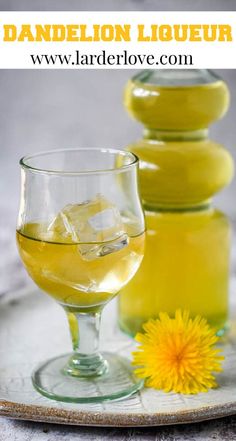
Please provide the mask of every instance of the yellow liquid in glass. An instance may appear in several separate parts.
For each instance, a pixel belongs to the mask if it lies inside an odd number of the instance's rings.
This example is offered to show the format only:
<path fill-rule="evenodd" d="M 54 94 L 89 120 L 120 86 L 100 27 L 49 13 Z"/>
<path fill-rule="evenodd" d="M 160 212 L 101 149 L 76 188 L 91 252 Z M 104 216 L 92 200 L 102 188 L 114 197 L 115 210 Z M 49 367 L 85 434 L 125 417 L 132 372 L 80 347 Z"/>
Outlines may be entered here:
<path fill-rule="evenodd" d="M 212 209 L 206 209 L 201 211 L 185 212 L 146 212 L 146 219 L 147 225 L 145 255 L 139 271 L 128 285 L 122 291 L 119 297 L 120 327 L 126 332 L 134 336 L 141 328 L 142 324 L 150 318 L 158 317 L 161 311 L 166 312 L 173 316 L 177 308 L 188 309 L 192 316 L 199 314 L 206 318 L 218 331 L 223 329 L 227 323 L 228 309 L 228 283 L 229 265 L 230 231 L 228 220 L 220 211 Z"/>
<path fill-rule="evenodd" d="M 80 247 L 87 244 L 75 243 L 68 239 L 62 243 L 62 238 L 55 234 L 52 242 L 47 241 L 47 225 L 36 223 L 30 223 L 23 226 L 23 232 L 17 230 L 17 242 L 21 258 L 30 276 L 39 287 L 62 304 L 82 312 L 95 311 L 107 302 L 132 278 L 140 264 L 144 251 L 144 233 L 137 236 L 129 236 L 129 240 L 128 245 L 124 246 L 121 250 L 113 252 L 104 256 L 95 258 L 91 260 L 86 260 L 81 256 Z"/>

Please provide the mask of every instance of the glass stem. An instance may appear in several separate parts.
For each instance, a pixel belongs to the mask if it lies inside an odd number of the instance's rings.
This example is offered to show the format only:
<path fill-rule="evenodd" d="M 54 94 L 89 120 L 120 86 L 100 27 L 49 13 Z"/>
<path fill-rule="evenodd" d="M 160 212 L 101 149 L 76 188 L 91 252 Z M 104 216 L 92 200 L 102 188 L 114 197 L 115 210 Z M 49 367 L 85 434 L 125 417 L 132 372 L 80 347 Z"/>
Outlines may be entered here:
<path fill-rule="evenodd" d="M 107 371 L 107 363 L 98 351 L 99 341 L 99 336 L 101 316 L 101 312 L 87 313 L 70 312 L 66 311 L 68 319 L 74 353 L 70 358 L 64 369 L 64 373 L 78 377 L 88 377 L 99 376 L 103 374 Z"/>

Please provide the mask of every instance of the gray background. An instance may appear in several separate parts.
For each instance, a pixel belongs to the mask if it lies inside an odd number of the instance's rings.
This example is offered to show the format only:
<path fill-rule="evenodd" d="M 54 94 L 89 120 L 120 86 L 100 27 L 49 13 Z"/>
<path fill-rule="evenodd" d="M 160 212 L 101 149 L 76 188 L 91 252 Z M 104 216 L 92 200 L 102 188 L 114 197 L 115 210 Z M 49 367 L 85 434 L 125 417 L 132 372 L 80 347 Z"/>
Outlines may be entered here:
<path fill-rule="evenodd" d="M 154 10 L 160 11 L 171 10 L 188 10 L 192 11 L 203 10 L 236 10 L 236 5 L 235 0 L 98 0 L 22 0 L 0 0 L 0 10 L 78 10 Z"/>
<path fill-rule="evenodd" d="M 1 280 L 0 293 L 7 293 L 12 289 L 21 287 L 28 283 L 15 249 L 14 231 L 19 199 L 19 173 L 18 160 L 23 155 L 50 148 L 89 146 L 123 147 L 141 136 L 141 126 L 129 118 L 122 106 L 122 92 L 127 79 L 135 72 L 130 70 L 102 71 L 18 71 L 0 71 L 0 93 L 1 101 L 0 124 L 0 189 L 1 193 L 0 204 L 0 274 Z M 45 441 L 71 439 L 105 440 L 111 437 L 115 440 L 214 440 L 236 440 L 235 417 L 219 421 L 175 428 L 114 430 L 76 428 L 10 421 L 6 419 L 2 420 L 0 435 L 0 440 L 30 440 Z M 88 0 L 84 1 L 74 0 L 0 0 L 0 10 L 142 10 L 236 10 L 236 0 L 185 0 L 179 1 L 155 0 Z M 211 137 L 227 146 L 235 157 L 236 109 L 236 71 L 222 70 L 217 72 L 226 80 L 231 90 L 231 107 L 226 117 L 211 128 Z M 226 211 L 232 219 L 236 218 L 235 192 L 236 186 L 235 182 L 216 199 L 216 204 Z"/>
<path fill-rule="evenodd" d="M 117 147 L 122 148 L 142 135 L 142 127 L 127 115 L 122 102 L 124 87 L 127 81 L 136 71 L 126 70 L 76 70 L 70 71 L 60 70 L 6 70 L 0 72 L 0 95 L 2 103 L 0 115 L 0 189 L 1 193 L 0 204 L 0 247 L 5 250 L 0 256 L 0 276 L 2 280 L 0 287 L 0 294 L 16 288 L 20 288 L 31 282 L 21 264 L 16 248 L 14 234 L 20 195 L 20 171 L 18 163 L 20 156 L 52 148 L 83 147 Z M 225 118 L 212 126 L 211 137 L 224 144 L 229 148 L 236 159 L 235 139 L 236 127 L 235 121 L 236 109 L 236 70 L 222 70 L 217 72 L 228 82 L 231 93 L 231 107 Z M 214 202 L 230 216 L 232 220 L 236 220 L 236 207 L 234 195 L 236 190 L 236 179 L 232 184 L 219 195 Z"/>
<path fill-rule="evenodd" d="M 142 126 L 130 119 L 123 106 L 122 100 L 124 87 L 128 79 L 137 71 L 129 70 L 60 70 L 49 71 L 41 70 L 10 70 L 0 72 L 0 94 L 2 102 L 2 109 L 0 116 L 1 179 L 8 195 L 6 202 L 8 207 L 12 205 L 12 211 L 16 213 L 19 196 L 19 173 L 18 160 L 23 155 L 51 148 L 82 147 L 109 147 L 122 148 L 142 135 Z M 228 83 L 231 93 L 231 106 L 225 118 L 213 125 L 210 134 L 212 138 L 224 144 L 236 157 L 236 118 L 236 70 L 221 70 L 216 72 Z M 218 205 L 232 215 L 236 215 L 236 208 L 233 202 L 233 197 L 236 187 L 235 182 L 231 186 L 224 190 L 218 201 Z"/>

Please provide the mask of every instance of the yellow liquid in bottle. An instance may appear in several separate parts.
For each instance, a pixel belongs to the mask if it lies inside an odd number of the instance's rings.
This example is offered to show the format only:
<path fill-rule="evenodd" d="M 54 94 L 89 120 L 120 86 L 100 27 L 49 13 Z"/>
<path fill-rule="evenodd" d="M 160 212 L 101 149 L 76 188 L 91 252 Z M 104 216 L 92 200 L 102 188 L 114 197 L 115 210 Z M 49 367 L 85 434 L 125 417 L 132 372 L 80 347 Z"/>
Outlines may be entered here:
<path fill-rule="evenodd" d="M 145 254 L 140 269 L 127 287 L 122 290 L 119 300 L 120 327 L 126 332 L 134 336 L 141 328 L 142 324 L 150 318 L 158 317 L 160 311 L 167 312 L 173 316 L 177 308 L 188 309 L 192 316 L 199 314 L 206 318 L 218 331 L 223 329 L 227 323 L 228 309 L 228 283 L 229 265 L 230 231 L 228 220 L 221 212 L 210 208 L 201 211 L 168 213 L 146 212 L 147 228 Z"/>
<path fill-rule="evenodd" d="M 155 207 L 168 210 L 171 207 L 191 209 L 194 206 L 206 204 L 207 201 L 224 186 L 230 182 L 233 176 L 234 167 L 230 153 L 219 144 L 206 138 L 193 140 L 186 139 L 181 140 L 157 140 L 145 139 L 136 144 L 130 145 L 128 148 L 140 158 L 139 179 L 141 194 L 145 206 Z M 173 136 L 178 136 L 175 131 Z"/>
<path fill-rule="evenodd" d="M 166 312 L 173 316 L 177 308 L 188 309 L 192 317 L 199 314 L 207 319 L 219 332 L 223 332 L 227 325 L 230 240 L 230 227 L 227 218 L 219 211 L 209 207 L 212 197 L 231 181 L 233 174 L 233 163 L 230 153 L 221 145 L 207 138 L 209 125 L 224 115 L 229 105 L 229 92 L 226 84 L 209 71 L 199 70 L 186 71 L 182 70 L 175 71 L 147 70 L 139 73 L 128 82 L 125 93 L 125 105 L 129 113 L 145 126 L 143 139 L 126 147 L 140 158 L 139 180 L 141 196 L 144 204 L 147 228 L 145 254 L 139 270 L 128 286 L 123 289 L 119 298 L 119 320 L 121 328 L 132 336 L 142 329 L 142 324 L 149 319 L 157 317 L 161 311 Z"/>
<path fill-rule="evenodd" d="M 91 245 L 89 244 L 75 243 L 68 239 L 63 244 L 60 236 L 54 235 L 53 243 L 47 240 L 47 225 L 36 223 L 31 223 L 24 225 L 23 231 L 17 231 L 17 242 L 21 258 L 30 276 L 39 287 L 62 304 L 82 312 L 92 311 L 94 312 L 107 302 L 132 278 L 140 264 L 144 251 L 144 233 L 137 236 L 129 236 L 129 240 L 128 244 L 118 251 L 113 252 L 109 254 L 89 260 L 84 259 L 81 253 L 81 247 Z M 107 245 L 112 244 L 110 241 Z"/>
<path fill-rule="evenodd" d="M 143 123 L 148 129 L 171 130 L 178 130 L 189 131 L 201 129 L 205 129 L 211 123 L 223 115 L 228 108 L 229 100 L 229 93 L 226 85 L 223 81 L 219 80 L 212 83 L 188 85 L 184 86 L 161 86 L 135 81 L 131 81 L 127 84 L 124 102 L 127 109 L 135 118 Z"/>

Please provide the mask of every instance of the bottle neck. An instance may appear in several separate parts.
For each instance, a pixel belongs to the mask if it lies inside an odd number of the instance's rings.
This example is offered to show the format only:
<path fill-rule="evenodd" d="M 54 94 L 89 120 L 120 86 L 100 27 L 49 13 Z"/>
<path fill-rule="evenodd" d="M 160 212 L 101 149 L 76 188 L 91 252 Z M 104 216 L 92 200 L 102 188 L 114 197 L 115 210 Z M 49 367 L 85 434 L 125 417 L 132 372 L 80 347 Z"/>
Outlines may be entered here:
<path fill-rule="evenodd" d="M 207 200 L 200 203 L 186 205 L 178 206 L 171 204 L 161 205 L 163 204 L 153 204 L 147 203 L 143 200 L 143 207 L 146 212 L 159 212 L 178 213 L 182 213 L 199 212 L 212 210 L 211 203 L 211 199 Z"/>
<path fill-rule="evenodd" d="M 143 134 L 144 139 L 148 139 L 160 141 L 182 141 L 180 142 L 189 141 L 197 141 L 202 140 L 207 138 L 208 134 L 208 130 L 207 128 L 203 129 L 188 131 L 184 130 L 165 130 L 153 129 L 145 128 Z"/>

